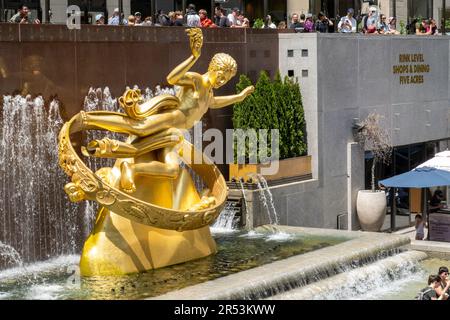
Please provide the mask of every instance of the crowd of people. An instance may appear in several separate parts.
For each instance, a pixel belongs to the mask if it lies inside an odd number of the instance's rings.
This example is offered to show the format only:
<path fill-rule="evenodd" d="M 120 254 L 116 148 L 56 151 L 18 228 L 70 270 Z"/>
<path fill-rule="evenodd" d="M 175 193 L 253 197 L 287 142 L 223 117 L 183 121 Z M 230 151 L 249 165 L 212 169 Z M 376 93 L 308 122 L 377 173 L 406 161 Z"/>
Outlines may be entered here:
<path fill-rule="evenodd" d="M 189 4 L 185 12 L 180 11 L 164 12 L 163 10 L 159 10 L 154 20 L 150 15 L 143 20 L 141 12 L 137 12 L 133 15 L 130 15 L 126 20 L 124 16 L 120 19 L 119 18 L 120 13 L 118 8 L 115 9 L 111 17 L 106 21 L 104 16 L 101 14 L 97 14 L 95 23 L 99 25 L 105 24 L 112 25 L 145 26 L 159 26 L 163 27 L 174 26 L 213 28 L 221 27 L 240 28 L 245 28 L 250 27 L 250 21 L 242 14 L 238 8 L 234 8 L 228 14 L 227 10 L 219 6 L 215 7 L 215 11 L 212 19 L 208 17 L 208 12 L 204 8 L 197 11 L 195 5 Z M 272 23 L 270 15 L 266 19 L 267 27 L 273 28 L 277 27 Z"/>
<path fill-rule="evenodd" d="M 144 18 L 140 12 L 136 12 L 126 18 L 117 7 L 108 19 L 101 13 L 95 16 L 95 24 L 102 25 L 153 26 L 174 26 L 216 28 L 246 28 L 253 27 L 273 29 L 293 29 L 297 32 L 308 33 L 312 32 L 327 33 L 335 32 L 344 33 L 385 34 L 399 34 L 434 35 L 439 34 L 436 19 L 415 19 L 401 31 L 397 30 L 397 19 L 393 17 L 388 17 L 380 12 L 377 7 L 370 7 L 367 14 L 355 17 L 355 11 L 351 7 L 347 11 L 347 15 L 343 17 L 328 18 L 325 13 L 319 12 L 317 16 L 310 14 L 301 14 L 293 13 L 289 22 L 280 21 L 277 26 L 269 14 L 262 20 L 251 22 L 238 8 L 234 8 L 230 11 L 220 6 L 216 6 L 212 18 L 208 17 L 208 12 L 204 9 L 196 10 L 195 5 L 189 4 L 185 12 L 179 11 L 165 12 L 160 10 L 155 18 L 148 16 Z M 13 23 L 41 23 L 38 19 L 30 19 L 30 11 L 26 5 L 20 5 L 17 13 L 9 21 Z"/>
<path fill-rule="evenodd" d="M 322 11 L 315 17 L 311 14 L 303 14 L 299 15 L 295 13 L 292 16 L 290 27 L 298 32 L 312 32 L 327 33 L 331 32 L 348 33 L 355 33 L 360 32 L 364 34 L 389 34 L 398 35 L 403 33 L 397 29 L 397 19 L 394 17 L 388 17 L 380 12 L 378 8 L 374 7 L 370 7 L 368 13 L 362 16 L 355 17 L 354 9 L 350 8 L 347 11 L 347 15 L 343 17 L 337 17 L 333 19 L 329 19 Z M 438 34 L 438 28 L 435 19 L 414 19 L 403 31 L 404 34 L 428 35 L 434 35 Z"/>

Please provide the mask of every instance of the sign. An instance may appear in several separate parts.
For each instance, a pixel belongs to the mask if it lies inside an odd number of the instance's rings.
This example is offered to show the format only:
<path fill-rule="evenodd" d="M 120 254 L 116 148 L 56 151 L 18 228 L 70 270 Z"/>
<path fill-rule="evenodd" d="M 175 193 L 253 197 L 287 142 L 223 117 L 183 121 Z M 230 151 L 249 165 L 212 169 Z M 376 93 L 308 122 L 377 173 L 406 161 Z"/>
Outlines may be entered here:
<path fill-rule="evenodd" d="M 430 241 L 450 242 L 450 214 L 433 213 L 429 215 L 429 223 Z"/>
<path fill-rule="evenodd" d="M 393 66 L 393 75 L 399 75 L 399 81 L 400 85 L 418 85 L 424 83 L 424 75 L 430 72 L 430 65 L 426 63 L 425 59 L 424 54 L 419 54 L 415 53 L 411 54 L 407 53 L 402 53 L 404 54 L 399 54 L 398 61 L 399 64 Z"/>

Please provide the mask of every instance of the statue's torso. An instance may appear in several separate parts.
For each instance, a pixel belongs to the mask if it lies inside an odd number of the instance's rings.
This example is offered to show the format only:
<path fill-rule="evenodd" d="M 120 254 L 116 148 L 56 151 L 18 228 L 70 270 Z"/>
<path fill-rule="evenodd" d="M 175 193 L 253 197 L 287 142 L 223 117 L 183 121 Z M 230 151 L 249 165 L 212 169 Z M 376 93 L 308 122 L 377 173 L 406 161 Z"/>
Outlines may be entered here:
<path fill-rule="evenodd" d="M 177 95 L 180 100 L 180 105 L 179 109 L 183 112 L 186 118 L 185 123 L 185 129 L 189 129 L 193 127 L 196 121 L 200 121 L 203 116 L 208 110 L 213 98 L 213 93 L 211 89 L 200 87 L 198 93 L 191 87 L 182 87 Z"/>

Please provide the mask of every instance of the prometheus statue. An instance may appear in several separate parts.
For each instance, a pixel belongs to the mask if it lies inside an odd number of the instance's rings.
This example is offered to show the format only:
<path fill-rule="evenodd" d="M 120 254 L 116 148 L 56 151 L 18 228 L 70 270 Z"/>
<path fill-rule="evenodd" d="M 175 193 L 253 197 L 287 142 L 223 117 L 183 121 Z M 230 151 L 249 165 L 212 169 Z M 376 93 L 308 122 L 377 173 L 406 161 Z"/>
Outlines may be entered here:
<path fill-rule="evenodd" d="M 235 95 L 215 97 L 213 91 L 228 82 L 237 73 L 237 64 L 231 56 L 223 53 L 216 54 L 212 59 L 207 72 L 203 75 L 188 71 L 200 57 L 203 40 L 201 29 L 194 28 L 186 30 L 190 40 L 191 56 L 174 69 L 167 77 L 168 84 L 180 87 L 175 96 L 165 94 L 155 97 L 144 103 L 139 90 L 129 90 L 118 100 L 125 113 L 103 112 L 80 112 L 64 125 L 59 135 L 59 164 L 72 179 L 64 188 L 72 202 L 87 200 L 97 201 L 101 206 L 92 232 L 84 245 L 80 263 L 81 274 L 85 276 L 98 275 L 118 275 L 149 270 L 204 257 L 216 252 L 216 245 L 210 234 L 209 225 L 215 220 L 225 204 L 227 193 L 225 180 L 215 165 L 183 138 L 182 129 L 189 129 L 211 108 L 221 108 L 242 101 L 255 90 L 252 86 Z M 106 138 L 92 141 L 80 151 L 85 156 L 117 159 L 113 168 L 102 168 L 94 174 L 81 160 L 70 140 L 70 135 L 85 130 L 105 130 L 129 135 L 125 142 Z M 194 184 L 188 167 L 202 179 L 207 188 L 199 193 Z"/>

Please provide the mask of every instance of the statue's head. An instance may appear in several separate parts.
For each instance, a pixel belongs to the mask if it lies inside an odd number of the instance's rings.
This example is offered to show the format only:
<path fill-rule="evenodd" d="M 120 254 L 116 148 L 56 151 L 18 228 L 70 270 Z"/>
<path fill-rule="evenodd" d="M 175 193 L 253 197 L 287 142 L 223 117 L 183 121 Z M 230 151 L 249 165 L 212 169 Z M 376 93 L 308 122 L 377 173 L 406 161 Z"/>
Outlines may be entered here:
<path fill-rule="evenodd" d="M 211 61 L 208 70 L 210 81 L 212 85 L 215 89 L 219 88 L 228 82 L 231 78 L 235 76 L 237 72 L 237 64 L 235 60 L 229 55 L 224 53 L 219 53 L 214 56 Z"/>

